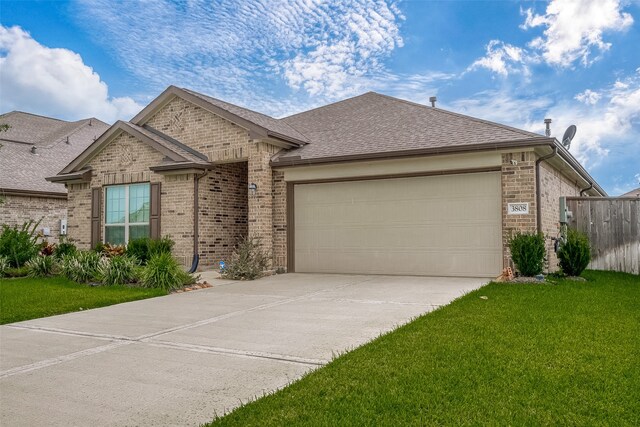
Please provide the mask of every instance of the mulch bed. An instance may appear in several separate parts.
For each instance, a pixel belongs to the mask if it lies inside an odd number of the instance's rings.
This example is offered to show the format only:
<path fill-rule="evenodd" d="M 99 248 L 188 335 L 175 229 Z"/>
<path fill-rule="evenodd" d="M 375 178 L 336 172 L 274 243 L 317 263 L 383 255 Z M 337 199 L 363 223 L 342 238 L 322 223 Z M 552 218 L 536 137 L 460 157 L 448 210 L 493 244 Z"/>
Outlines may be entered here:
<path fill-rule="evenodd" d="M 214 286 L 205 281 L 194 284 L 194 285 L 185 286 L 184 288 L 172 291 L 171 293 L 181 293 L 198 290 L 212 287 Z"/>

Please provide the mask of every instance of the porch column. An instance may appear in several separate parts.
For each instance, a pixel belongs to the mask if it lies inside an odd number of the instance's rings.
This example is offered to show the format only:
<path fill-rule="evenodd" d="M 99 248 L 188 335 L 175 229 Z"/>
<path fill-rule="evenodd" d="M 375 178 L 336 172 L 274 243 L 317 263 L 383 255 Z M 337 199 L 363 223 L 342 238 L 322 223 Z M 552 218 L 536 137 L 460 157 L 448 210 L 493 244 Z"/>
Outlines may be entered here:
<path fill-rule="evenodd" d="M 255 183 L 256 191 L 248 189 L 248 232 L 249 236 L 259 238 L 262 244 L 264 250 L 268 255 L 270 259 L 270 267 L 273 254 L 273 230 L 272 207 L 272 171 L 269 163 L 271 158 L 279 148 L 272 145 L 259 141 L 251 144 L 248 157 L 248 183 L 250 188 Z"/>

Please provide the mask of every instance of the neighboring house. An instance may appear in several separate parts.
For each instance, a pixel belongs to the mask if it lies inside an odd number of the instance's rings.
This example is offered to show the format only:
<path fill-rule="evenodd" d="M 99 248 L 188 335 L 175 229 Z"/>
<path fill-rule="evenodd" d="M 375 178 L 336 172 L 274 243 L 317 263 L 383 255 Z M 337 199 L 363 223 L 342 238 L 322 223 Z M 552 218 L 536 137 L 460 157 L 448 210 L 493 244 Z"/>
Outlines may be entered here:
<path fill-rule="evenodd" d="M 626 193 L 619 196 L 619 197 L 624 198 L 640 198 L 640 188 L 636 188 L 636 189 L 630 191 Z"/>
<path fill-rule="evenodd" d="M 274 257 L 272 267 L 301 272 L 401 274 L 492 277 L 510 263 L 506 241 L 514 231 L 535 231 L 538 227 L 551 238 L 558 235 L 558 196 L 580 194 L 604 196 L 605 192 L 556 139 L 371 92 L 278 120 L 189 90 L 171 86 L 129 122 L 119 121 L 50 181 L 69 184 L 69 234 L 85 248 L 102 241 L 124 243 L 133 237 L 170 235 L 176 242 L 174 254 L 187 266 L 196 252 L 206 267 L 228 260 L 237 241 L 245 235 L 257 236 Z M 550 239 L 548 243 L 551 269 L 557 264 Z"/>
<path fill-rule="evenodd" d="M 60 221 L 66 219 L 67 205 L 67 190 L 63 184 L 47 182 L 44 178 L 57 173 L 74 158 L 83 151 L 110 126 L 94 118 L 69 122 L 27 113 L 15 111 L 0 115 L 0 124 L 9 124 L 9 129 L 0 133 L 0 224 L 21 225 L 28 220 L 41 221 L 38 230 L 47 232 L 52 238 L 57 239 L 60 234 Z"/>

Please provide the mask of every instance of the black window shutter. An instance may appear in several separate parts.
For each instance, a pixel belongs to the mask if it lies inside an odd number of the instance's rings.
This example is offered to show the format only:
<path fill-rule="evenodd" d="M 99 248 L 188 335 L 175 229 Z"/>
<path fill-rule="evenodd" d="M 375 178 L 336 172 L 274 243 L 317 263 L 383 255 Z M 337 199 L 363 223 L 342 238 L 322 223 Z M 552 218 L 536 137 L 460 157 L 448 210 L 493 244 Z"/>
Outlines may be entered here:
<path fill-rule="evenodd" d="M 161 237 L 161 227 L 160 223 L 161 213 L 161 183 L 150 183 L 150 215 L 149 219 L 150 223 L 150 237 L 153 239 L 157 239 Z"/>

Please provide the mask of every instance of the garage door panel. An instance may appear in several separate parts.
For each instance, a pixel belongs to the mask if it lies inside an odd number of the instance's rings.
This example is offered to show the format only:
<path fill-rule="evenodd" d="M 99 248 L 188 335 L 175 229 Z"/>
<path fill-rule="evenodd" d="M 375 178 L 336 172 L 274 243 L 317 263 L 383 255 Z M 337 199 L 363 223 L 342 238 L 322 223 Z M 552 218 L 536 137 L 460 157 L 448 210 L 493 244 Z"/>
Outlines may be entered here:
<path fill-rule="evenodd" d="M 491 276 L 498 274 L 502 263 L 500 195 L 500 173 L 475 174 L 297 185 L 294 190 L 295 244 L 295 270 L 301 272 L 317 272 Z"/>

